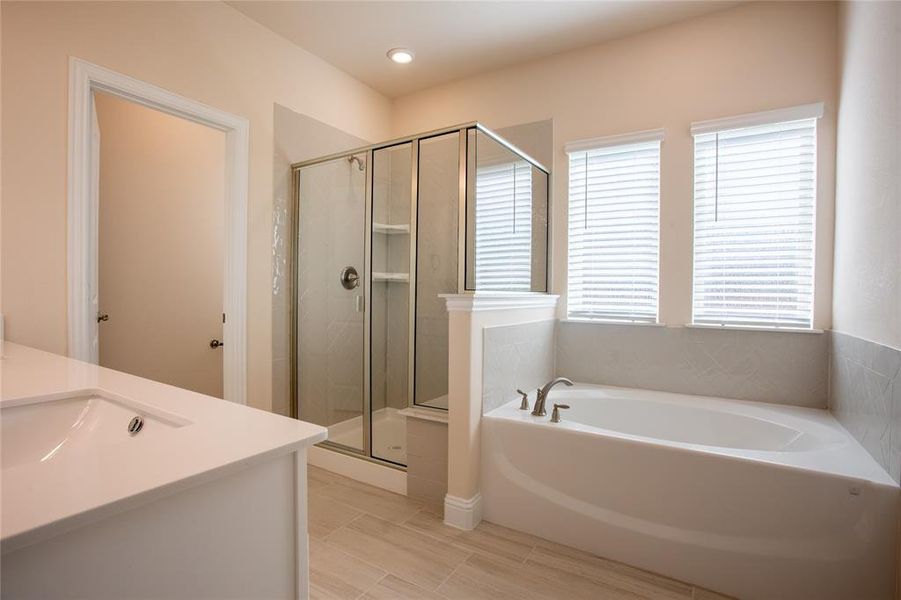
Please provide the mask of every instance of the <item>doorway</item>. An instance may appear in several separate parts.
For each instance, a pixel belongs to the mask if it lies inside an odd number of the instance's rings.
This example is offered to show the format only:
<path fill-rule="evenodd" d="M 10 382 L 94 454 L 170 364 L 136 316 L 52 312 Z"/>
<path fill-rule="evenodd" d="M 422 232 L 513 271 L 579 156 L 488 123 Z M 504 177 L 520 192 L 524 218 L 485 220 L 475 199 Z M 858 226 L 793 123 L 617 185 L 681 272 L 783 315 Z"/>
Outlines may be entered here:
<path fill-rule="evenodd" d="M 225 132 L 150 108 L 102 91 L 94 91 L 97 130 L 94 134 L 98 149 L 98 351 L 99 365 L 216 397 L 223 397 L 223 290 L 225 190 Z"/>
<path fill-rule="evenodd" d="M 167 90 L 71 56 L 69 67 L 69 90 L 68 273 L 68 353 L 70 357 L 93 363 L 100 362 L 100 340 L 99 325 L 111 323 L 115 316 L 100 309 L 99 203 L 101 137 L 95 110 L 95 92 L 103 92 L 148 109 L 224 133 L 223 209 L 216 216 L 222 220 L 221 284 L 220 288 L 221 310 L 217 314 L 222 337 L 209 339 L 207 343 L 218 340 L 220 345 L 211 349 L 222 353 L 221 396 L 230 401 L 246 405 L 247 226 L 248 221 L 249 123 L 246 119 L 173 93 Z M 178 310 L 170 297 L 166 303 L 171 318 Z M 143 344 L 141 339 L 125 336 L 131 347 Z M 162 352 L 171 352 L 174 344 L 170 340 Z M 162 267 L 173 267 L 158 259 L 156 263 Z"/>

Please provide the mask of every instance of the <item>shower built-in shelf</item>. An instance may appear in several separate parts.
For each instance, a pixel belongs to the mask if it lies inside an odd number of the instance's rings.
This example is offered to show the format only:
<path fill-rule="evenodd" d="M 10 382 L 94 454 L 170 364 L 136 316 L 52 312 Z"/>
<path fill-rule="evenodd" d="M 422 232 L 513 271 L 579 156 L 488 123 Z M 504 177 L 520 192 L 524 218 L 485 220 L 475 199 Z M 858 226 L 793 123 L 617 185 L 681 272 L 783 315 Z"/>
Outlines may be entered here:
<path fill-rule="evenodd" d="M 410 234 L 410 228 L 409 224 L 392 224 L 373 222 L 372 227 L 374 233 L 378 233 L 390 235 Z"/>
<path fill-rule="evenodd" d="M 382 282 L 409 283 L 409 273 L 391 272 L 372 272 L 372 278 L 374 282 Z"/>

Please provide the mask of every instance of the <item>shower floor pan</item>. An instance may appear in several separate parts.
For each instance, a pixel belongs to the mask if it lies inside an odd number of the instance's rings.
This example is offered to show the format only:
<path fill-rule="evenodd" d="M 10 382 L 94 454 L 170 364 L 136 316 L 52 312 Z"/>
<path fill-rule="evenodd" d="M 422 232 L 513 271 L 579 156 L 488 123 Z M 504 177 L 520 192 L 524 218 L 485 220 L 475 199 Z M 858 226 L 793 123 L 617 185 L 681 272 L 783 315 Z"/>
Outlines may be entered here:
<path fill-rule="evenodd" d="M 400 414 L 398 408 L 387 407 L 372 412 L 372 457 L 382 459 L 406 466 L 406 417 Z M 336 444 L 356 449 L 361 449 L 363 437 L 363 420 L 361 415 L 338 423 L 328 427 L 328 440 Z"/>

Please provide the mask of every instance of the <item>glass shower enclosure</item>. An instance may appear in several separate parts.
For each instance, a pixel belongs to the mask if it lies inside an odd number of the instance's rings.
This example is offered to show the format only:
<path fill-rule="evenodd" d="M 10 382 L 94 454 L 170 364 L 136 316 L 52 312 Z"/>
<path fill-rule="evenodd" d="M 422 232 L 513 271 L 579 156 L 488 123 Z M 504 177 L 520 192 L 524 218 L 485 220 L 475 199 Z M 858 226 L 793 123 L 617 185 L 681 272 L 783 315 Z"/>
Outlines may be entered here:
<path fill-rule="evenodd" d="M 442 294 L 490 291 L 546 292 L 548 288 L 548 169 L 479 123 L 469 123 L 294 164 L 293 307 L 292 415 L 329 428 L 329 448 L 400 468 L 406 465 L 406 408 L 448 409 L 448 318 Z"/>

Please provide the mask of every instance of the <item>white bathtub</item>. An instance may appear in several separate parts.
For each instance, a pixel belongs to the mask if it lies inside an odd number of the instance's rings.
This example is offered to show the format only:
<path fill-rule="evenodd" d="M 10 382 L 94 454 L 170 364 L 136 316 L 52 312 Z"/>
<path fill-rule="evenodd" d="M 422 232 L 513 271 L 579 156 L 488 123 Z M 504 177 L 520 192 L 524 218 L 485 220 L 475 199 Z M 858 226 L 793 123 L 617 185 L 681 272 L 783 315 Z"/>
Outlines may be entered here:
<path fill-rule="evenodd" d="M 485 415 L 482 428 L 482 492 L 484 519 L 744 599 L 886 599 L 894 597 L 898 488 L 890 477 L 827 411 L 621 388 L 582 385 L 571 388 L 555 388 L 548 397 L 548 415 L 554 402 L 572 405 L 557 425 L 518 409 L 518 399 Z"/>

